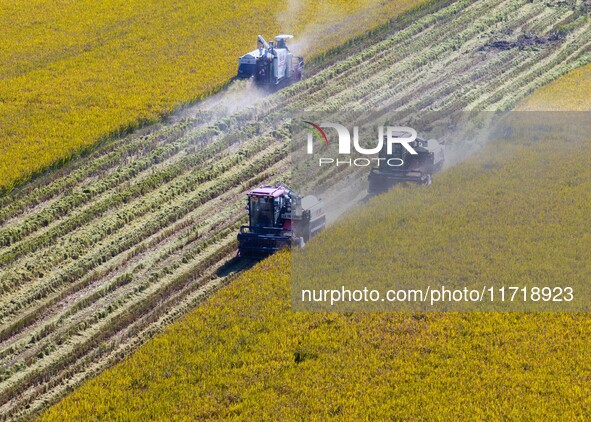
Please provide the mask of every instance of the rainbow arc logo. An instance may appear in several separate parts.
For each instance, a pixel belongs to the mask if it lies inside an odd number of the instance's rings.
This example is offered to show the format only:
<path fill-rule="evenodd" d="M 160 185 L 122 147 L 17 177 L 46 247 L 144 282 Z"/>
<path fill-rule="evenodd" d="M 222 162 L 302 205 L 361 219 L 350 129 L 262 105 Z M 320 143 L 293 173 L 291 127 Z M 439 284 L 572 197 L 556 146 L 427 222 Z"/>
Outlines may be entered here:
<path fill-rule="evenodd" d="M 307 121 L 303 122 L 309 125 L 313 127 L 312 128 L 308 128 L 319 140 L 322 144 L 324 140 L 327 146 L 329 143 L 329 141 L 327 136 L 323 129 L 318 125 L 314 123 Z"/>

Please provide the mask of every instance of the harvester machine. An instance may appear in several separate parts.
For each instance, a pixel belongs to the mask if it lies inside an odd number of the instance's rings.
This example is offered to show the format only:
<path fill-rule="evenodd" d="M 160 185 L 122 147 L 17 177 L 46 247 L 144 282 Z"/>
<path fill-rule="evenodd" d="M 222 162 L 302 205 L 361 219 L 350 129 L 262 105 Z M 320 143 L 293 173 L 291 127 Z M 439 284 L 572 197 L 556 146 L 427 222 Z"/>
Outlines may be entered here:
<path fill-rule="evenodd" d="M 282 34 L 275 37 L 274 41 L 269 43 L 260 35 L 258 35 L 258 48 L 240 57 L 238 69 L 237 78 L 242 79 L 253 78 L 256 84 L 262 86 L 272 89 L 278 89 L 288 85 L 301 79 L 304 65 L 303 57 L 295 56 L 290 52 L 285 42 L 294 36 Z"/>
<path fill-rule="evenodd" d="M 322 201 L 311 195 L 303 197 L 296 194 L 285 186 L 281 184 L 274 186 L 262 186 L 249 192 L 247 196 L 247 208 L 249 212 L 249 225 L 241 226 L 237 237 L 239 245 L 238 253 L 240 257 L 253 258 L 263 258 L 285 247 L 302 246 L 314 235 L 325 228 L 326 218 L 322 203 Z"/>
<path fill-rule="evenodd" d="M 417 153 L 413 154 L 401 144 L 393 144 L 391 154 L 388 154 L 384 151 L 379 154 L 378 167 L 371 169 L 368 179 L 369 183 L 369 194 L 376 194 L 384 192 L 399 183 L 410 182 L 426 185 L 430 185 L 432 180 L 432 175 L 442 169 L 444 161 L 444 145 L 434 139 L 428 140 L 418 137 L 414 141 L 409 143 L 410 147 Z M 409 134 L 401 132 L 393 135 L 396 137 L 405 137 Z"/>

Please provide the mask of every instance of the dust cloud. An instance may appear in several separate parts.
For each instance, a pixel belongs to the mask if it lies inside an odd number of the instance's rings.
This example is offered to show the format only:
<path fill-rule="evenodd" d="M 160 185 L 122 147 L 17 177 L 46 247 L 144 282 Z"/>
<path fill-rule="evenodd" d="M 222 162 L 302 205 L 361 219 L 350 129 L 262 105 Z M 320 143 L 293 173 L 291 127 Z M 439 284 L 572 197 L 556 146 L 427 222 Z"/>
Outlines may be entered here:
<path fill-rule="evenodd" d="M 209 115 L 211 121 L 228 117 L 249 107 L 255 105 L 264 98 L 269 95 L 269 92 L 255 85 L 253 81 L 249 80 L 234 80 L 226 87 L 215 94 L 211 95 L 183 110 L 175 115 L 175 120 L 190 118 L 194 118 L 200 115 Z"/>

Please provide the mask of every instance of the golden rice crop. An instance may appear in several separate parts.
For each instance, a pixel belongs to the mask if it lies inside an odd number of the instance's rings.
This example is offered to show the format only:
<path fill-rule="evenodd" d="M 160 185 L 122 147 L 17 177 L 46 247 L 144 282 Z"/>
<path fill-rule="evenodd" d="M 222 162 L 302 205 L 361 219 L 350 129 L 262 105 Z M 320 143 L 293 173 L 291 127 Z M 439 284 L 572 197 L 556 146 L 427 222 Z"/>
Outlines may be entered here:
<path fill-rule="evenodd" d="M 574 70 L 566 75 L 539 89 L 522 101 L 517 108 L 519 110 L 552 111 L 563 111 L 574 110 L 587 111 L 591 110 L 591 65 L 587 65 Z"/>
<path fill-rule="evenodd" d="M 93 2 L 88 0 L 60 2 L 59 7 L 47 0 L 24 3 L 14 0 L 3 0 L 0 9 L 0 180 L 0 190 L 31 174 L 94 144 L 98 139 L 158 118 L 180 104 L 190 102 L 219 87 L 235 74 L 238 56 L 254 48 L 257 33 L 270 38 L 280 32 L 294 33 L 299 38 L 301 51 L 307 55 L 321 52 L 418 4 L 420 0 L 402 0 L 394 2 L 381 2 L 377 0 L 274 2 L 267 0 L 248 2 L 229 0 L 210 2 L 199 0 L 170 3 L 147 0 Z"/>

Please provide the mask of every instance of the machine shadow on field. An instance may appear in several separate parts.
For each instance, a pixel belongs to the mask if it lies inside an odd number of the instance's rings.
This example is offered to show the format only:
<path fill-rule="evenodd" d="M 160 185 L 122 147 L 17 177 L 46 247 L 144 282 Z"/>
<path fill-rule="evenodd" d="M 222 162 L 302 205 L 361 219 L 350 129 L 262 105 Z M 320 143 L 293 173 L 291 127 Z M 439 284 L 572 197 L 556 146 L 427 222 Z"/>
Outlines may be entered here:
<path fill-rule="evenodd" d="M 240 273 L 242 271 L 252 268 L 259 260 L 241 258 L 237 256 L 234 256 L 220 267 L 215 273 L 216 277 L 223 278 L 230 276 Z"/>

